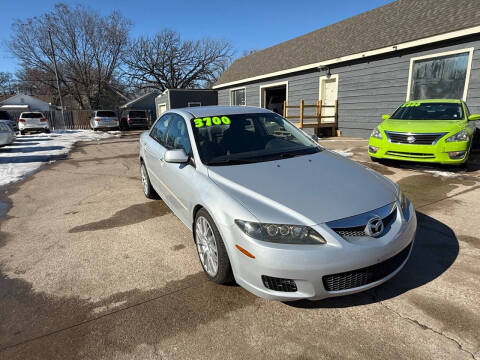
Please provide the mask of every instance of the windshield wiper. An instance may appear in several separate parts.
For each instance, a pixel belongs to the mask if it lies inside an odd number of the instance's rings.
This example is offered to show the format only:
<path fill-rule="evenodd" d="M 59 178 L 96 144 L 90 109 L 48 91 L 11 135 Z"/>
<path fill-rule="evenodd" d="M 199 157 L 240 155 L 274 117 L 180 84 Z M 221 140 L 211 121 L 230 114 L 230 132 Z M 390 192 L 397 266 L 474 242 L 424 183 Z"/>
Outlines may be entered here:
<path fill-rule="evenodd" d="M 257 162 L 257 161 L 249 159 L 225 159 L 227 160 L 223 160 L 208 162 L 207 165 L 210 166 L 215 166 L 234 165 L 245 164 Z"/>

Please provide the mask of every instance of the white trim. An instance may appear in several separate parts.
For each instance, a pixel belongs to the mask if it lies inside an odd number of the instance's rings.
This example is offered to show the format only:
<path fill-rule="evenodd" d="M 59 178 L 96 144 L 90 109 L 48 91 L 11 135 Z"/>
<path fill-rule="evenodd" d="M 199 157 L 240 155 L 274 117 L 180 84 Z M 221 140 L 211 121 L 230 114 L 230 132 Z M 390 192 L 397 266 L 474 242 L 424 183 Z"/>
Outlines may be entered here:
<path fill-rule="evenodd" d="M 230 89 L 229 90 L 229 102 L 230 106 L 234 106 L 232 104 L 232 92 L 236 90 L 242 90 L 242 88 L 245 92 L 245 105 L 243 106 L 247 106 L 247 100 L 246 91 L 246 87 L 244 86 L 242 87 L 238 87 Z M 242 105 L 237 105 L 240 106 Z M 237 106 L 236 104 L 235 106 Z"/>
<path fill-rule="evenodd" d="M 409 70 L 407 92 L 406 97 L 406 101 L 410 101 L 410 93 L 412 82 L 412 78 L 413 64 L 415 61 L 446 56 L 464 53 L 469 53 L 469 58 L 467 64 L 467 69 L 463 94 L 462 99 L 464 101 L 466 101 L 468 89 L 470 75 L 474 48 L 468 48 L 450 51 L 432 54 L 416 57 L 410 59 L 410 66 Z"/>
<path fill-rule="evenodd" d="M 160 103 L 156 104 L 157 119 L 165 112 L 167 111 L 167 103 L 163 102 L 165 103 Z M 159 106 L 165 106 L 165 111 L 159 114 L 158 113 Z"/>
<path fill-rule="evenodd" d="M 234 81 L 214 86 L 211 89 L 217 89 L 243 83 L 287 74 L 300 71 L 313 69 L 319 67 L 353 60 L 366 57 L 388 53 L 423 45 L 473 34 L 480 33 L 480 26 L 476 26 L 469 28 L 451 32 L 408 42 L 396 44 L 374 50 L 354 54 L 342 57 L 332 59 L 288 69 Z"/>
<path fill-rule="evenodd" d="M 322 100 L 322 96 L 323 88 L 322 83 L 324 80 L 328 80 L 335 79 L 337 84 L 336 98 L 338 101 L 338 97 L 339 79 L 339 74 L 332 74 L 334 75 L 326 76 L 321 76 L 319 79 L 319 100 Z"/>
<path fill-rule="evenodd" d="M 265 108 L 265 106 L 263 103 L 263 89 L 269 88 L 272 87 L 285 86 L 286 90 L 286 101 L 288 105 L 288 81 L 281 81 L 283 82 L 278 82 L 262 85 L 259 88 L 259 107 L 261 108 Z"/>

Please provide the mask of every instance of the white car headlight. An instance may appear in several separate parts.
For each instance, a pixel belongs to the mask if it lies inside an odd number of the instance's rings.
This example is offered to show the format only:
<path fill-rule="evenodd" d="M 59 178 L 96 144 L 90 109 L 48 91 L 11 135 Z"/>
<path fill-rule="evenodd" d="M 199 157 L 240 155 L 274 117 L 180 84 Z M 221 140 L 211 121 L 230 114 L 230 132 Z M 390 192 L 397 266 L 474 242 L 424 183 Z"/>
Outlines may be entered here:
<path fill-rule="evenodd" d="M 467 131 L 465 129 L 453 135 L 446 139 L 446 142 L 455 142 L 468 141 L 469 139 L 469 135 Z"/>
<path fill-rule="evenodd" d="M 404 215 L 405 219 L 407 219 L 408 220 L 410 216 L 409 211 L 410 202 L 403 192 L 400 189 L 397 195 L 398 201 L 399 201 L 402 212 Z"/>
<path fill-rule="evenodd" d="M 240 220 L 235 220 L 235 222 L 240 229 L 247 235 L 258 240 L 276 243 L 287 244 L 325 244 L 326 240 L 314 230 L 308 226 L 277 224 L 272 224 L 251 222 Z"/>
<path fill-rule="evenodd" d="M 379 127 L 375 127 L 372 131 L 372 132 L 370 136 L 371 137 L 379 139 L 382 139 L 383 137 L 379 129 L 377 128 Z"/>

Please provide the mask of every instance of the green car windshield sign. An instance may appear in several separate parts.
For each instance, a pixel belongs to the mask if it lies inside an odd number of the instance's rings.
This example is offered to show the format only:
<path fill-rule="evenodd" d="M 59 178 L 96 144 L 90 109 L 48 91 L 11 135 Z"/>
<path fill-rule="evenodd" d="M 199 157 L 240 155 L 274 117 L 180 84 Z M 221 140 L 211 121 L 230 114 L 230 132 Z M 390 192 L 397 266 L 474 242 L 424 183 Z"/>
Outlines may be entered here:
<path fill-rule="evenodd" d="M 195 127 L 200 128 L 206 126 L 208 127 L 218 125 L 229 125 L 231 122 L 230 118 L 226 116 L 212 116 L 214 117 L 210 117 L 196 118 L 192 120 L 195 125 Z"/>

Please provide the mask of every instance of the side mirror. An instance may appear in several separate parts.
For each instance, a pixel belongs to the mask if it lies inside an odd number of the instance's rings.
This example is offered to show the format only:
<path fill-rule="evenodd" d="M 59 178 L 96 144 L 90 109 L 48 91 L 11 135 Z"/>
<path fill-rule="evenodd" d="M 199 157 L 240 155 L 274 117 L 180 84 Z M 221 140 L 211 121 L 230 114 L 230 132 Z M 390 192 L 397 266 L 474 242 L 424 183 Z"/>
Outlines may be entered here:
<path fill-rule="evenodd" d="M 170 163 L 178 163 L 183 164 L 188 162 L 189 158 L 189 156 L 185 153 L 184 149 L 173 149 L 171 150 L 167 150 L 164 155 L 164 158 L 165 162 Z"/>
<path fill-rule="evenodd" d="M 388 114 L 387 114 L 383 114 L 382 117 L 383 120 L 387 120 L 392 116 Z"/>
<path fill-rule="evenodd" d="M 468 119 L 470 121 L 476 121 L 480 120 L 480 114 L 471 114 Z"/>

